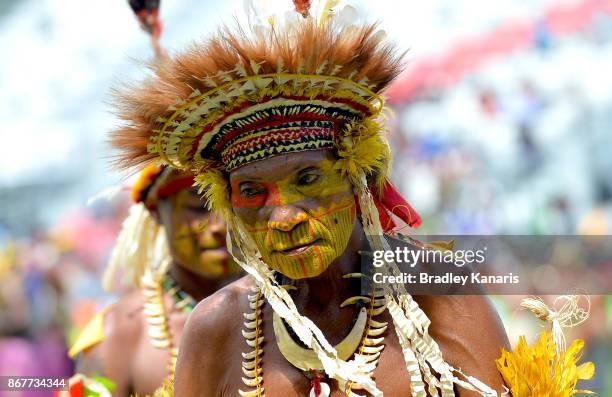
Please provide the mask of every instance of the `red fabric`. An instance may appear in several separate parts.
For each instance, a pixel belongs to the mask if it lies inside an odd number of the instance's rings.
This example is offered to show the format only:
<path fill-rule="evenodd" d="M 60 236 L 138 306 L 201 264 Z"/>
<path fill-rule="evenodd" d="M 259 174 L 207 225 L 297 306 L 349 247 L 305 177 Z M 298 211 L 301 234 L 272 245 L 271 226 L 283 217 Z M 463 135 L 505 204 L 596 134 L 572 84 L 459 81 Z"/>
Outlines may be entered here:
<path fill-rule="evenodd" d="M 159 188 L 157 196 L 159 198 L 163 198 L 168 197 L 175 194 L 180 191 L 189 187 L 193 185 L 194 181 L 193 176 L 184 176 L 179 178 L 173 179 L 166 183 L 166 184 Z"/>
<path fill-rule="evenodd" d="M 295 6 L 295 11 L 299 13 L 305 18 L 309 15 L 309 11 L 311 4 L 311 0 L 293 0 L 293 2 Z"/>
<path fill-rule="evenodd" d="M 421 225 L 422 221 L 419 215 L 413 207 L 404 199 L 391 182 L 387 180 L 384 185 L 382 197 L 380 199 L 384 208 L 408 224 L 410 227 L 417 228 Z"/>
<path fill-rule="evenodd" d="M 320 396 L 321 392 L 320 378 L 316 377 L 311 381 L 312 388 L 313 386 L 315 396 Z"/>
<path fill-rule="evenodd" d="M 71 397 L 84 397 L 84 387 L 82 379 L 79 379 L 79 380 L 69 387 L 69 392 Z"/>
<path fill-rule="evenodd" d="M 314 392 L 314 395 L 317 397 L 321 395 L 321 380 L 322 380 L 324 376 L 320 371 L 310 369 L 308 376 L 310 378 L 311 386 Z"/>
<path fill-rule="evenodd" d="M 388 232 L 394 229 L 396 225 L 394 221 L 387 211 L 378 197 L 374 194 L 374 203 L 378 211 L 379 217 L 380 222 L 384 232 Z"/>
<path fill-rule="evenodd" d="M 143 29 L 150 34 L 155 38 L 159 38 L 161 34 L 162 29 L 162 25 L 159 16 L 159 9 L 143 9 L 137 12 L 136 14 L 140 22 Z"/>
<path fill-rule="evenodd" d="M 415 209 L 404 199 L 391 182 L 387 180 L 384 185 L 382 195 L 378 194 L 377 189 L 371 189 L 373 193 L 373 200 L 379 214 L 379 220 L 384 232 L 390 232 L 397 226 L 391 215 L 392 214 L 396 216 L 412 228 L 418 228 L 422 222 L 421 218 Z M 361 215 L 361 211 L 357 197 L 356 202 L 357 213 Z"/>

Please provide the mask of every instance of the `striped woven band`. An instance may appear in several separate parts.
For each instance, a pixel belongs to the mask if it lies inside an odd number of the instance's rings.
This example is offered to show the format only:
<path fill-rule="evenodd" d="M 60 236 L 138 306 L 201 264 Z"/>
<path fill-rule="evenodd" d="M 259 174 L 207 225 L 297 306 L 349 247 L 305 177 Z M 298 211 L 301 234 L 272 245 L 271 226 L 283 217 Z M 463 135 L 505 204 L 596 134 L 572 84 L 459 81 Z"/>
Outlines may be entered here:
<path fill-rule="evenodd" d="M 289 100 L 285 99 L 260 107 L 256 106 L 234 115 L 221 123 L 200 153 L 200 158 L 219 158 L 228 172 L 249 163 L 285 153 L 327 149 L 333 149 L 337 133 L 348 122 L 361 119 L 364 115 L 349 104 Z"/>

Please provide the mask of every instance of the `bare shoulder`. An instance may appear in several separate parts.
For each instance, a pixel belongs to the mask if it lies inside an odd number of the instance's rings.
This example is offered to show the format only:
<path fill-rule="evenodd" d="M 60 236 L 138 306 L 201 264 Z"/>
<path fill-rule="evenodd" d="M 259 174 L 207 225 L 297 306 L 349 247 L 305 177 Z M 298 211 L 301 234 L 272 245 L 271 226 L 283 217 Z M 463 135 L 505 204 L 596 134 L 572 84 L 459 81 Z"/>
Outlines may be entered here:
<path fill-rule="evenodd" d="M 246 302 L 245 298 L 255 284 L 253 280 L 250 276 L 245 276 L 231 283 L 199 302 L 191 314 L 184 329 L 188 334 L 205 332 L 210 337 L 219 334 L 223 335 L 226 329 L 233 328 L 236 323 L 242 323 L 242 316 L 236 316 L 236 312 L 243 312 L 242 308 Z"/>
<path fill-rule="evenodd" d="M 115 342 L 126 340 L 131 340 L 140 336 L 143 328 L 143 309 L 144 303 L 142 295 L 138 289 L 122 296 L 112 307 L 107 313 L 105 317 L 105 331 L 108 338 L 109 342 Z"/>
<path fill-rule="evenodd" d="M 456 368 L 460 368 L 464 373 L 475 377 L 501 392 L 503 382 L 496 367 L 495 360 L 501 356 L 501 347 L 509 349 L 509 342 L 503 324 L 488 297 L 481 295 L 457 295 L 455 296 L 421 296 L 415 298 L 432 322 L 428 331 L 438 343 L 447 362 Z M 460 396 L 472 396 L 468 392 L 461 390 Z"/>
<path fill-rule="evenodd" d="M 476 337 L 472 331 L 478 330 L 477 334 L 484 332 L 495 334 L 502 339 L 506 339 L 504 328 L 497 313 L 488 297 L 481 295 L 442 295 L 440 296 L 415 296 L 415 299 L 426 313 L 432 322 L 432 331 L 437 328 L 450 329 L 468 337 Z"/>
<path fill-rule="evenodd" d="M 185 326 L 180 346 L 175 378 L 176 395 L 187 396 L 203 395 L 214 396 L 222 394 L 224 376 L 235 359 L 234 349 L 238 349 L 239 345 L 233 338 L 241 335 L 236 330 L 242 328 L 243 318 L 242 314 L 246 309 L 248 302 L 246 297 L 254 283 L 250 276 L 246 276 L 226 286 L 200 302 L 191 314 Z"/>
<path fill-rule="evenodd" d="M 99 344 L 79 354 L 77 361 L 77 372 L 87 375 L 102 375 L 111 379 L 120 386 L 129 381 L 129 366 L 131 362 L 129 358 L 133 353 L 142 334 L 143 320 L 143 304 L 142 297 L 139 291 L 134 291 L 123 295 L 120 299 L 105 310 L 103 318 L 103 330 L 104 338 Z M 122 357 L 122 360 L 117 360 L 117 357 Z"/>

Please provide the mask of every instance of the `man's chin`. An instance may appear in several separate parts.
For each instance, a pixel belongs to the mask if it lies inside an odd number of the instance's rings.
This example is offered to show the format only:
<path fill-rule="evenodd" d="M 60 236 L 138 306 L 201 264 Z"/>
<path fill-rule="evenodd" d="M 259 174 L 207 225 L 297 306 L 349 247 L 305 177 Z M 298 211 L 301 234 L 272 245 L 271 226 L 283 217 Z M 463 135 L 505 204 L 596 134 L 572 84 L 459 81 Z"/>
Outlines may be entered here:
<path fill-rule="evenodd" d="M 321 275 L 327 269 L 323 269 L 323 271 L 313 271 L 306 275 L 295 275 L 293 276 L 285 275 L 291 279 L 295 280 L 299 280 L 312 279 L 317 277 Z"/>
<path fill-rule="evenodd" d="M 285 263 L 281 264 L 276 261 L 274 266 L 268 265 L 272 268 L 287 277 L 295 280 L 318 277 L 328 269 L 329 264 L 314 263 L 313 260 L 300 262 L 296 260 L 292 260 L 291 263 Z"/>
<path fill-rule="evenodd" d="M 213 279 L 222 278 L 228 276 L 229 265 L 231 260 L 229 253 L 223 248 L 218 249 L 208 250 L 202 250 L 198 258 L 197 263 L 192 263 L 189 267 L 190 271 L 204 277 Z"/>

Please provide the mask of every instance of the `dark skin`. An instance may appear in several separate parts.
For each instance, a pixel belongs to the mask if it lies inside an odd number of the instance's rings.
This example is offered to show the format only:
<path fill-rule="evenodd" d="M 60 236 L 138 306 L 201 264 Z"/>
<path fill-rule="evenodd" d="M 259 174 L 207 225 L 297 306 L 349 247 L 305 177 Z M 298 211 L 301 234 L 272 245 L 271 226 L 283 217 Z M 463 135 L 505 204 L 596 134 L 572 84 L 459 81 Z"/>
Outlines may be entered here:
<path fill-rule="evenodd" d="M 250 351 L 240 331 L 243 327 L 243 313 L 250 312 L 247 297 L 254 282 L 251 278 L 245 277 L 227 286 L 200 303 L 188 321 L 177 366 L 174 391 L 181 397 L 198 396 L 214 397 L 238 395 L 238 390 L 251 391 L 242 381 L 241 352 Z M 508 348 L 508 340 L 497 314 L 485 296 L 470 295 L 466 296 L 414 296 L 416 301 L 431 320 L 430 333 L 437 342 L 446 361 L 453 366 L 478 379 L 499 392 L 503 390 L 503 383 L 494 362 L 500 355 L 501 347 Z M 365 235 L 357 219 L 345 251 L 319 276 L 295 281 L 296 290 L 290 292 L 300 313 L 309 317 L 322 331 L 330 343 L 336 344 L 347 335 L 351 323 L 358 313 L 354 304 L 340 309 L 340 304 L 347 298 L 360 294 L 359 281 L 342 279 L 343 274 L 360 271 L 360 257 L 358 252 L 364 245 Z M 313 151 L 281 155 L 241 167 L 230 174 L 233 194 L 250 194 L 269 183 L 286 179 L 293 173 L 296 184 L 317 178 L 304 177 L 304 173 L 311 174 L 313 169 L 321 175 L 320 165 L 326 160 L 333 160 L 333 155 L 327 151 Z M 263 332 L 264 336 L 263 375 L 266 396 L 307 396 L 311 387 L 308 379 L 282 356 L 276 344 L 272 324 L 272 309 L 266 304 L 263 310 Z M 385 346 L 374 374 L 377 385 L 386 396 L 411 396 L 410 382 L 401 349 L 389 313 L 385 312 L 376 320 L 390 322 L 385 335 Z M 264 222 L 288 222 L 301 212 L 309 213 L 312 208 L 331 206 L 325 197 L 308 196 L 293 202 L 275 202 L 264 200 L 265 205 L 259 208 L 233 208 L 246 225 Z M 456 387 L 457 396 L 478 396 L 478 394 Z M 343 395 L 335 382 L 329 382 L 334 397 Z M 353 195 L 347 181 L 346 195 Z"/>
<path fill-rule="evenodd" d="M 125 294 L 107 310 L 104 316 L 104 329 L 105 339 L 97 345 L 79 355 L 77 363 L 77 372 L 87 375 L 102 375 L 112 380 L 117 385 L 112 396 L 151 395 L 168 377 L 169 350 L 152 347 L 148 332 L 148 325 L 143 310 L 144 299 L 139 289 Z M 159 202 L 157 209 L 153 214 L 155 219 L 165 227 L 173 260 L 169 272 L 177 283 L 196 300 L 200 300 L 216 291 L 228 282 L 228 277 L 210 277 L 210 270 L 202 270 L 201 261 L 217 262 L 221 261 L 225 267 L 230 257 L 224 247 L 226 228 L 218 217 L 210 215 L 195 190 L 186 189 Z M 175 308 L 174 298 L 165 293 L 164 302 L 174 346 L 178 346 L 188 314 Z M 195 244 L 185 244 L 186 240 Z M 177 241 L 182 244 L 173 244 Z"/>

